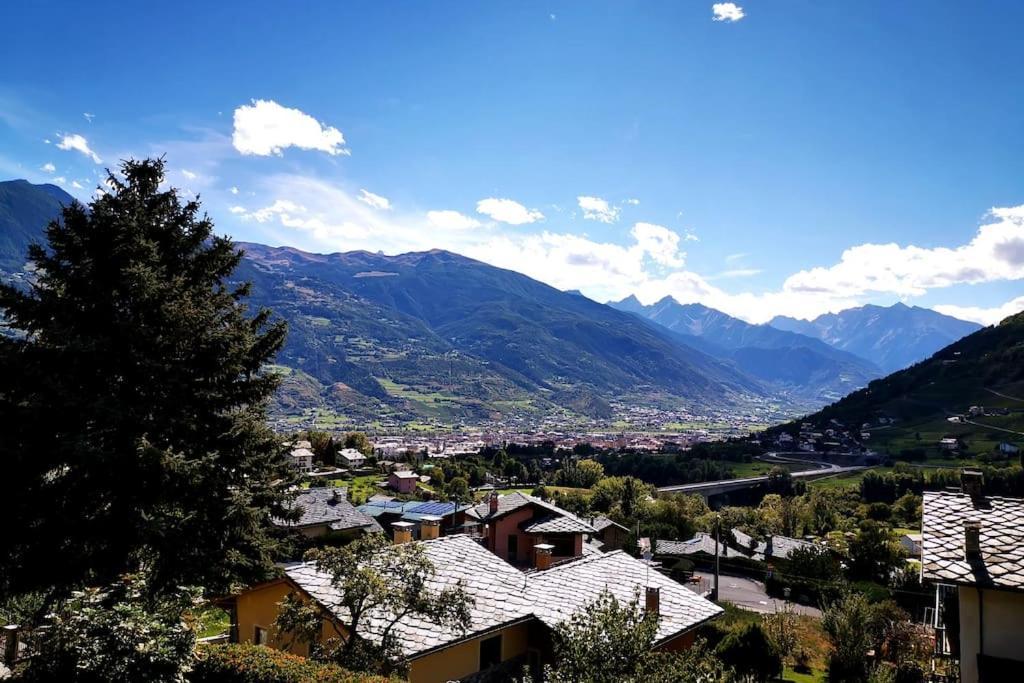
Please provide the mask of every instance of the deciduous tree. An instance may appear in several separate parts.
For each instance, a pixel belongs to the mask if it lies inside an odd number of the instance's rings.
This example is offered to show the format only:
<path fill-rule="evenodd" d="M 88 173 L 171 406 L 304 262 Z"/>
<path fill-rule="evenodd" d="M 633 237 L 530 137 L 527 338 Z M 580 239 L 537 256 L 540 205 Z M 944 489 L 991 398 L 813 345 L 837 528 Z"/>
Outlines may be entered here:
<path fill-rule="evenodd" d="M 327 575 L 338 596 L 337 604 L 344 609 L 335 612 L 329 623 L 335 627 L 335 637 L 326 642 L 321 640 L 324 617 L 320 607 L 295 594 L 290 594 L 282 604 L 276 623 L 280 630 L 295 640 L 309 644 L 313 655 L 317 658 L 334 661 L 353 670 L 390 672 L 401 668 L 400 647 L 393 630 L 400 620 L 411 615 L 444 626 L 465 629 L 469 623 L 472 600 L 460 585 L 437 591 L 429 586 L 436 572 L 422 545 L 417 543 L 392 545 L 383 534 L 371 534 L 360 538 L 343 547 L 329 547 L 310 551 L 305 558 L 315 563 L 317 569 Z M 375 639 L 366 638 L 370 616 L 378 622 L 374 626 Z"/>

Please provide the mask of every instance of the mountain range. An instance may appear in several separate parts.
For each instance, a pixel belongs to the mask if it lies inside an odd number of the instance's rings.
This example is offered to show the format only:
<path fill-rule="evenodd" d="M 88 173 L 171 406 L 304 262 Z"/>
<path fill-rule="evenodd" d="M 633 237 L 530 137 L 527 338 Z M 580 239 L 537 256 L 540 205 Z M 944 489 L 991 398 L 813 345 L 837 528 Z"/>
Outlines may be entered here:
<path fill-rule="evenodd" d="M 677 333 L 685 342 L 715 357 L 733 362 L 740 370 L 780 392 L 821 405 L 838 399 L 883 374 L 872 362 L 832 346 L 818 339 L 764 325 L 754 325 L 698 303 L 681 304 L 668 296 L 649 306 L 643 306 L 633 295 L 609 306 L 649 319 Z"/>
<path fill-rule="evenodd" d="M 961 320 L 924 308 L 897 303 L 889 307 L 870 305 L 823 315 L 808 321 L 778 315 L 768 323 L 771 327 L 808 336 L 825 342 L 834 347 L 857 355 L 873 362 L 886 373 L 900 370 L 926 358 L 957 340 L 980 329 L 981 325 Z"/>
<path fill-rule="evenodd" d="M 725 408 L 773 403 L 806 410 L 829 403 L 883 374 L 879 366 L 852 349 L 872 348 L 871 337 L 899 338 L 906 330 L 861 325 L 846 349 L 844 333 L 856 327 L 833 325 L 834 334 L 778 329 L 790 323 L 777 318 L 776 325 L 753 325 L 698 304 L 681 305 L 669 298 L 645 307 L 632 297 L 608 306 L 574 292 L 563 292 L 519 274 L 442 250 L 389 256 L 364 252 L 313 254 L 290 248 L 241 243 L 245 255 L 234 277 L 253 282 L 253 304 L 269 307 L 289 322 L 289 338 L 276 363 L 285 380 L 274 409 L 280 415 L 300 415 L 316 407 L 364 424 L 426 422 L 454 424 L 524 416 L 566 425 L 584 418 L 611 419 L 615 408 Z M 0 278 L 30 278 L 24 269 L 26 245 L 44 239 L 43 228 L 72 197 L 56 186 L 12 181 L 0 183 Z M 929 311 L 942 325 L 914 324 L 915 339 L 932 340 L 968 324 Z"/>

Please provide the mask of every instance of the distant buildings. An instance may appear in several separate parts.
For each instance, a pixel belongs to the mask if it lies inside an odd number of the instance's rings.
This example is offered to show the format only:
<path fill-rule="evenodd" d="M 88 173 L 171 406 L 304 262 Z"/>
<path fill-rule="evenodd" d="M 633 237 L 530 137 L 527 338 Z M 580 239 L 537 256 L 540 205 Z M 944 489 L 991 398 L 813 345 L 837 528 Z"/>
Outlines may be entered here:
<path fill-rule="evenodd" d="M 297 495 L 291 509 L 299 515 L 296 520 L 274 520 L 275 525 L 284 528 L 296 529 L 305 536 L 312 538 L 333 535 L 344 538 L 364 533 L 379 532 L 383 529 L 373 518 L 358 511 L 347 499 L 347 491 L 343 488 L 307 488 Z"/>
<path fill-rule="evenodd" d="M 419 475 L 409 470 L 392 471 L 388 476 L 388 486 L 395 491 L 399 493 L 408 494 L 414 493 L 419 482 Z"/>
<path fill-rule="evenodd" d="M 290 461 L 295 468 L 300 472 L 305 473 L 311 473 L 314 469 L 313 463 L 314 455 L 311 449 L 311 443 L 308 441 L 299 441 L 294 444 L 289 454 Z"/>
<path fill-rule="evenodd" d="M 351 469 L 357 469 L 363 466 L 366 460 L 365 456 L 358 450 L 350 448 L 343 448 L 338 454 L 339 464 L 343 465 Z"/>

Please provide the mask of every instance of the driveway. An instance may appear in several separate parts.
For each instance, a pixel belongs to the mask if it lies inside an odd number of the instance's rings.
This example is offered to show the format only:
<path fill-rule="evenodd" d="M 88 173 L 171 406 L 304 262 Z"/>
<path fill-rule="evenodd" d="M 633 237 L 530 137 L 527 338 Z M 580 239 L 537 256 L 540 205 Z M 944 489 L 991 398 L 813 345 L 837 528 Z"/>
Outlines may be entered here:
<path fill-rule="evenodd" d="M 719 589 L 719 599 L 741 608 L 760 613 L 773 613 L 784 608 L 785 601 L 776 599 L 767 594 L 763 583 L 755 580 L 743 577 L 728 576 L 723 574 L 720 578 Z M 820 618 L 822 613 L 819 609 L 794 603 L 790 603 L 796 613 Z M 704 572 L 695 572 L 695 574 L 705 579 L 708 586 L 713 586 L 714 579 L 713 574 Z"/>

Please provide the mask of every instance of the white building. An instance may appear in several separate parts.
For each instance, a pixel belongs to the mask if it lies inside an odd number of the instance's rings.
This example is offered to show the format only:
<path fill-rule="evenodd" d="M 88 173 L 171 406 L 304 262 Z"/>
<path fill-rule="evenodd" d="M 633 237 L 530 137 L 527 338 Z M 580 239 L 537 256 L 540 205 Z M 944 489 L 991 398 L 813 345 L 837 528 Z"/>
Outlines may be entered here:
<path fill-rule="evenodd" d="M 314 455 L 310 448 L 300 445 L 307 442 L 300 442 L 290 453 L 292 465 L 301 472 L 308 473 L 313 471 L 313 459 Z"/>
<path fill-rule="evenodd" d="M 352 469 L 362 467 L 365 463 L 366 458 L 360 451 L 350 448 L 343 448 L 338 455 L 340 464 L 344 465 Z"/>

